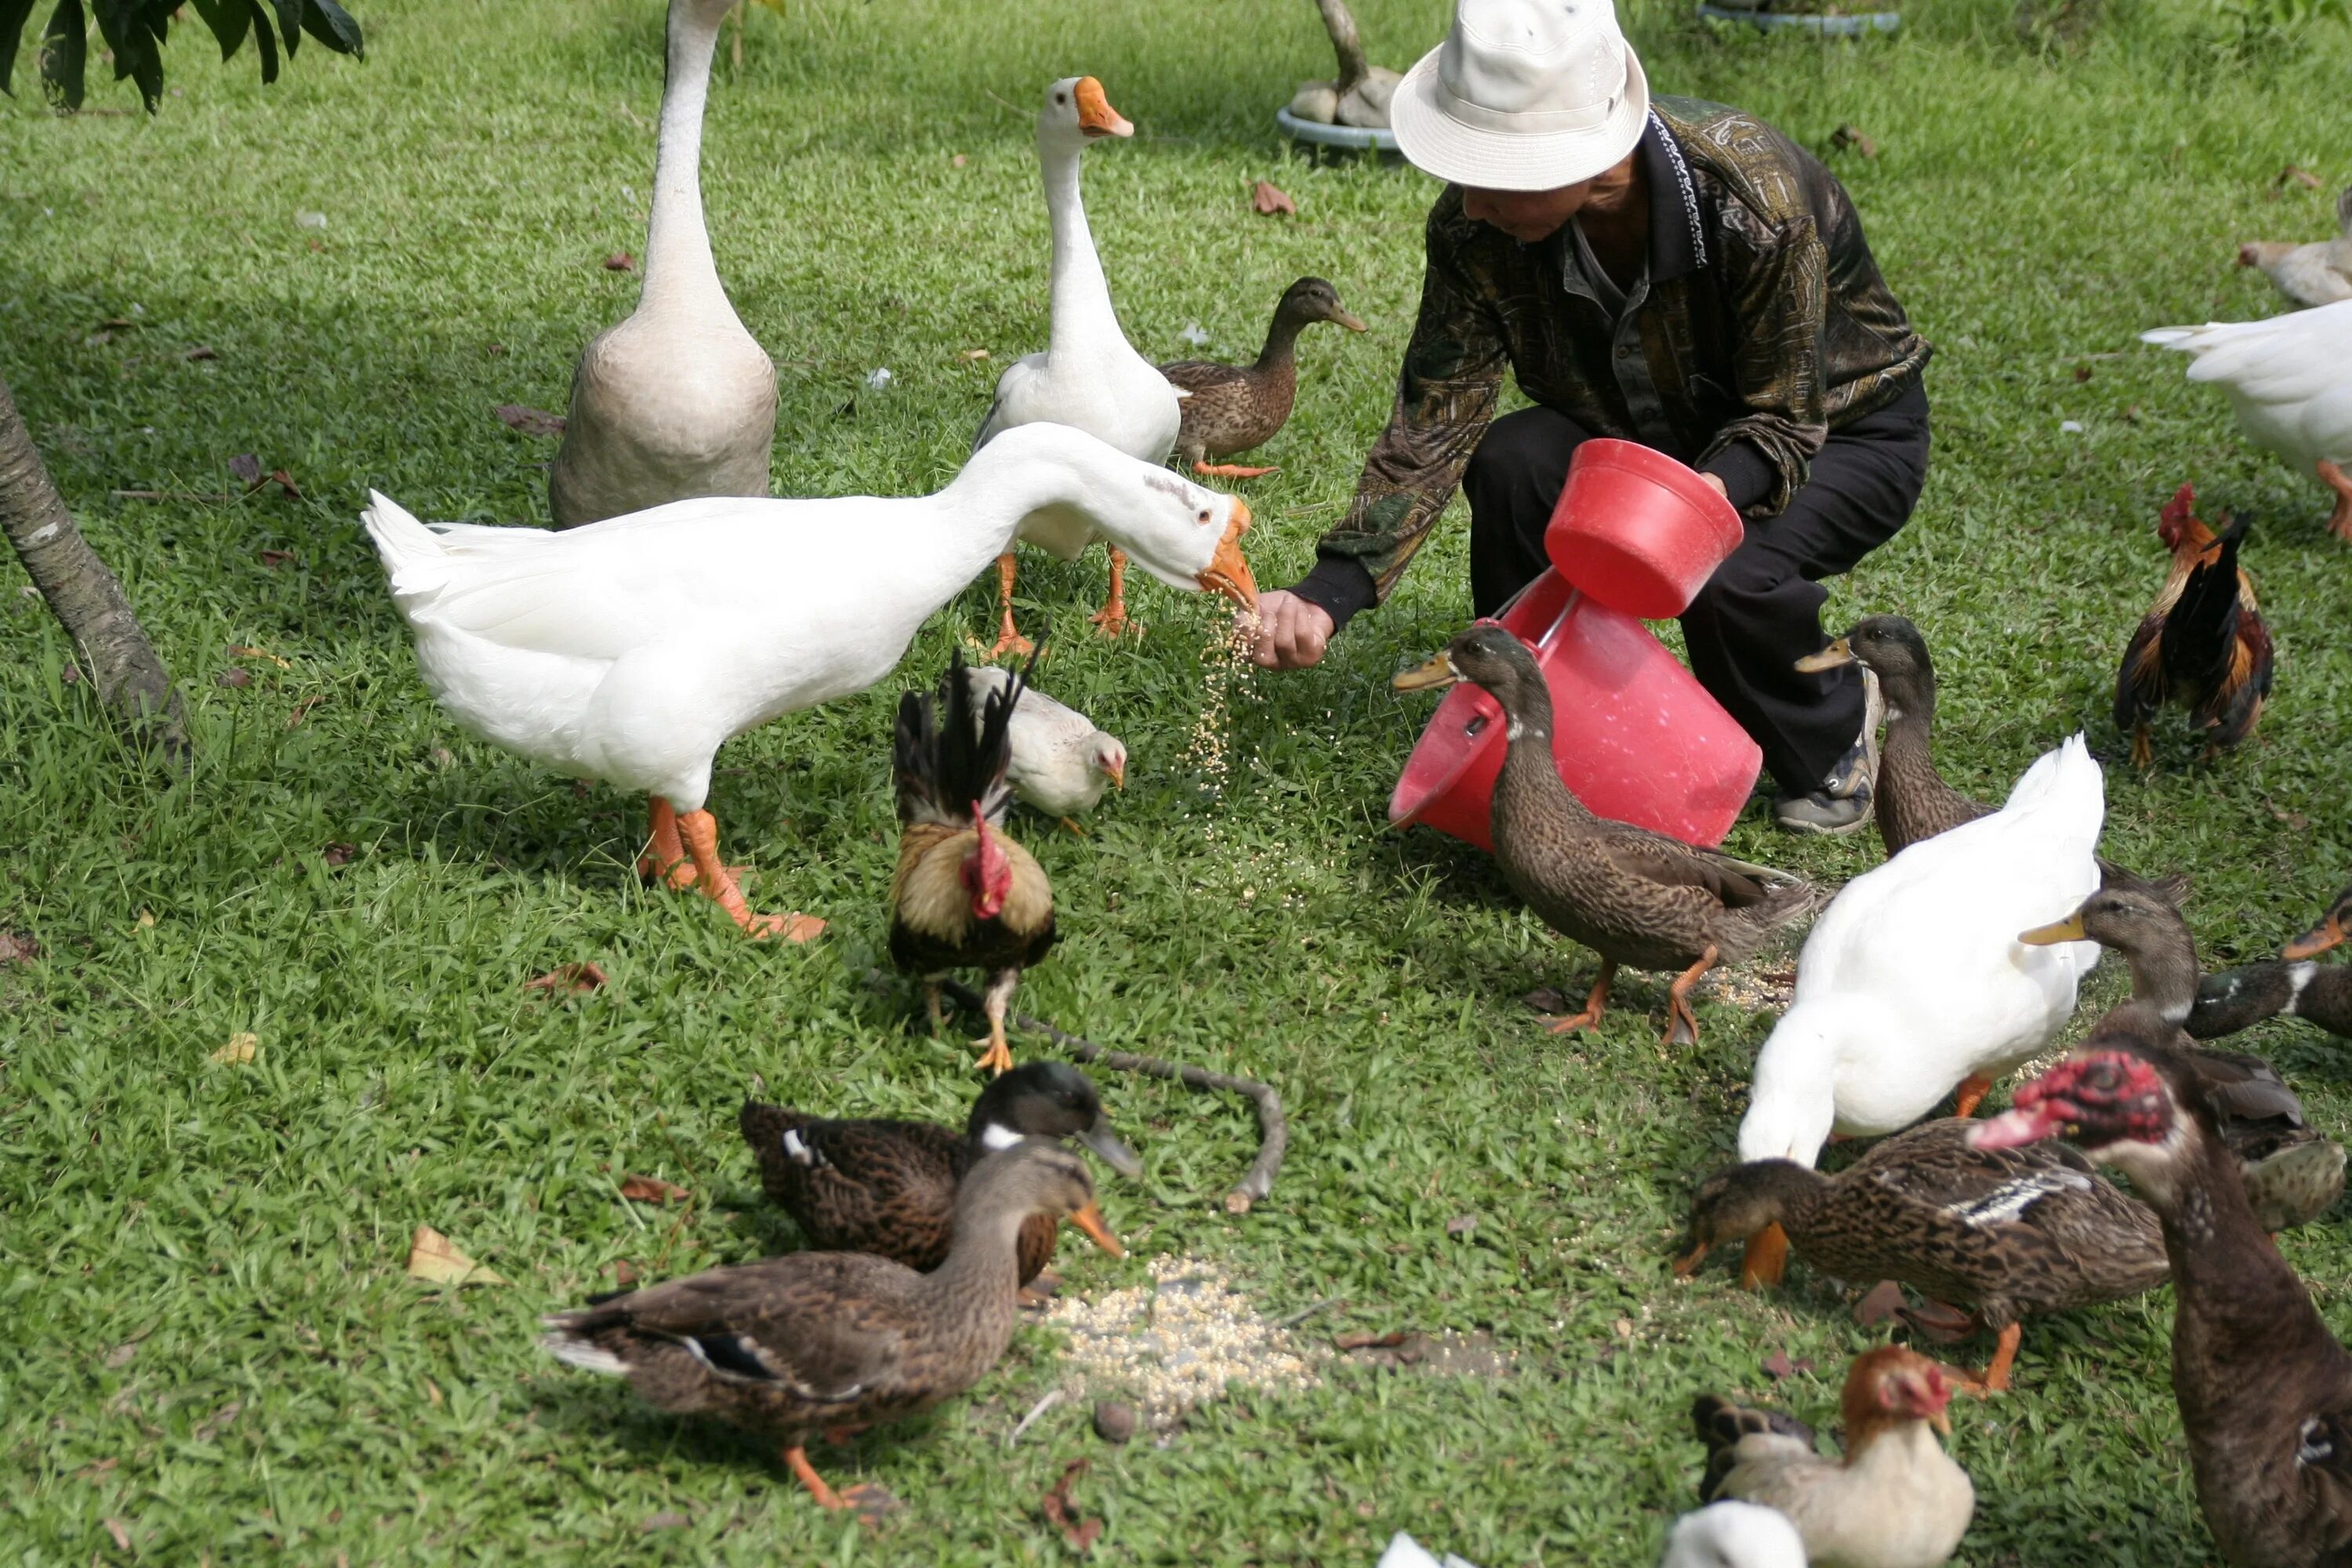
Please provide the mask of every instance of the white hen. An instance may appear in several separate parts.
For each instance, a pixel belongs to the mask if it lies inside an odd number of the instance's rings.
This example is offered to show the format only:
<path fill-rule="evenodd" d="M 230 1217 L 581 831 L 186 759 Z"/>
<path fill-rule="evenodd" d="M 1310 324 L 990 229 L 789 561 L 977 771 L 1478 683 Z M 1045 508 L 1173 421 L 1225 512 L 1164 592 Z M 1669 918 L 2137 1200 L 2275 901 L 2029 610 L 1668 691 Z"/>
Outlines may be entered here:
<path fill-rule="evenodd" d="M 2352 299 L 2254 321 L 2160 328 L 2141 333 L 2143 342 L 2180 350 L 2193 356 L 2187 374 L 2192 382 L 2216 384 L 2227 395 L 2248 438 L 2304 471 L 2314 473 L 2337 495 L 2326 525 L 2340 537 L 2352 542 L 2352 479 L 2343 469 L 2352 463 Z"/>
<path fill-rule="evenodd" d="M 1077 831 L 1074 817 L 1097 805 L 1107 784 L 1122 787 L 1129 753 L 1120 740 L 1098 729 L 1087 717 L 1026 685 L 1011 721 L 1009 780 L 1018 797 Z M 966 667 L 965 675 L 976 724 L 989 693 L 1006 691 L 1014 673 L 1004 667 Z"/>
<path fill-rule="evenodd" d="M 1680 1518 L 1670 1531 L 1660 1568 L 1806 1568 L 1807 1560 L 1801 1537 L 1788 1517 L 1772 1508 L 1734 1500 L 1718 1501 Z"/>

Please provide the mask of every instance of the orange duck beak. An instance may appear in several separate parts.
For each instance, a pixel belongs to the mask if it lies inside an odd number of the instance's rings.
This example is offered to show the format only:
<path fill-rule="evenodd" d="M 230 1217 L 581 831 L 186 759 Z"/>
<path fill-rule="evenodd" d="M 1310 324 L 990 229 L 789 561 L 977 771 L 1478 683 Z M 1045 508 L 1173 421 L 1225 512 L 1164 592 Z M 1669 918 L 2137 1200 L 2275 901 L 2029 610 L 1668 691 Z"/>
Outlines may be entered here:
<path fill-rule="evenodd" d="M 2332 910 L 2320 924 L 2283 949 L 2282 956 L 2288 961 L 2299 961 L 2314 957 L 2343 943 L 2348 939 L 2344 925 L 2344 912 L 2341 909 Z"/>
<path fill-rule="evenodd" d="M 1133 134 L 1134 125 L 1108 104 L 1103 88 L 1097 79 L 1089 76 L 1081 79 L 1075 89 L 1078 122 L 1082 132 L 1090 139 L 1107 136 L 1128 137 Z"/>
<path fill-rule="evenodd" d="M 1210 564 L 1195 578 L 1202 590 L 1222 594 L 1255 615 L 1258 606 L 1258 593 L 1252 572 L 1241 550 L 1239 541 L 1253 521 L 1248 508 L 1239 497 L 1231 497 L 1232 508 L 1229 523 Z"/>
<path fill-rule="evenodd" d="M 1101 1249 L 1116 1259 L 1126 1257 L 1124 1248 L 1109 1228 L 1097 1204 L 1091 1201 L 1069 1215 L 1071 1223 L 1087 1236 Z"/>

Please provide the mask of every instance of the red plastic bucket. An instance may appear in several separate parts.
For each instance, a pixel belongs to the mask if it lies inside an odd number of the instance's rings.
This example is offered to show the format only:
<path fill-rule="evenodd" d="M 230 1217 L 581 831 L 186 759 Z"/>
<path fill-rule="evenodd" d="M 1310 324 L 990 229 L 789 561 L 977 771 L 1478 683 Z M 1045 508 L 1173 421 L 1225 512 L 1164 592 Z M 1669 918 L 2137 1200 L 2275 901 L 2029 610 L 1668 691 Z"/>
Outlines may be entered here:
<path fill-rule="evenodd" d="M 1694 470 L 1655 449 L 1617 439 L 1593 438 L 1579 444 L 1545 536 L 1547 554 L 1564 578 L 1599 603 L 1644 619 L 1679 616 L 1722 562 L 1744 539 L 1744 527 L 1737 510 Z"/>
<path fill-rule="evenodd" d="M 1498 619 L 1530 646 L 1549 686 L 1556 710 L 1554 761 L 1570 789 L 1593 812 L 1705 846 L 1718 844 L 1744 809 L 1761 768 L 1761 750 L 1638 619 L 1575 593 L 1556 571 L 1547 571 L 1504 608 Z M 1391 824 L 1421 823 L 1491 851 L 1490 797 L 1507 746 L 1499 704 L 1466 680 L 1446 693 L 1408 761 L 1389 804 Z"/>

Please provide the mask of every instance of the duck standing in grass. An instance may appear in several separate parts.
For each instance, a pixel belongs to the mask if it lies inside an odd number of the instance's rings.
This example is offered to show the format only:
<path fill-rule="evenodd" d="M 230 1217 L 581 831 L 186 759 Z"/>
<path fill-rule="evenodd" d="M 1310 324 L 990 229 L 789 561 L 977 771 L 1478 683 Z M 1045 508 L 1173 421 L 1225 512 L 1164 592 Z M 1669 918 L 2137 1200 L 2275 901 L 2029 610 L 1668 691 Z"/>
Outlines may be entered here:
<path fill-rule="evenodd" d="M 754 1155 L 767 1196 L 788 1213 L 811 1243 L 821 1249 L 873 1253 L 925 1272 L 945 1261 L 951 1245 L 955 1196 L 963 1179 L 992 1152 L 1014 1146 L 1024 1137 L 1076 1138 L 1126 1177 L 1140 1178 L 1142 1163 L 1111 1128 L 1091 1080 L 1066 1062 L 1028 1062 L 993 1079 L 976 1098 L 962 1134 L 935 1123 L 906 1121 L 826 1119 L 784 1107 L 747 1101 L 739 1111 L 739 1129 Z M 1054 1252 L 1057 1226 L 1046 1216 L 1033 1215 L 1021 1228 L 1018 1254 L 1019 1280 L 1025 1286 L 1045 1268 Z"/>
<path fill-rule="evenodd" d="M 1903 1346 L 1886 1345 L 1855 1358 L 1843 1389 L 1843 1455 L 1834 1461 L 1819 1455 L 1811 1428 L 1779 1412 L 1744 1406 L 1717 1395 L 1701 1395 L 1693 1405 L 1693 1423 L 1709 1455 L 1701 1499 L 1731 1498 L 1774 1508 L 1795 1524 L 1812 1568 L 1934 1568 L 1950 1559 L 1973 1517 L 1974 1492 L 1967 1473 L 1945 1452 L 1936 1435 L 1951 1430 L 1947 1407 L 1958 1383 L 1948 1368 Z"/>
<path fill-rule="evenodd" d="M 650 854 L 640 868 L 709 896 L 751 936 L 805 940 L 824 928 L 819 919 L 753 914 L 718 850 L 718 826 L 707 807 L 715 752 L 728 740 L 780 715 L 866 689 L 894 669 L 922 624 L 1008 546 L 1023 519 L 1049 508 L 1089 518 L 1164 582 L 1255 603 L 1255 584 L 1237 542 L 1249 521 L 1247 506 L 1117 452 L 1076 429 L 1043 425 L 1004 436 L 930 497 L 800 500 L 705 497 L 565 531 L 423 523 L 379 492 L 363 517 L 415 642 L 419 671 L 436 701 L 468 732 L 548 767 L 650 796 Z"/>
<path fill-rule="evenodd" d="M 2176 1291 L 2171 1378 L 2202 1512 L 2229 1568 L 2339 1568 L 2352 1561 L 2352 1361 L 2314 1306 L 2310 1293 L 2263 1230 L 2195 1073 L 2173 1053 L 2096 1032 L 2071 1057 L 2018 1091 L 2012 1110 L 1982 1124 L 1974 1135 L 1980 1148 L 1999 1149 L 2063 1136 L 2096 1162 L 2122 1170 L 2161 1220 Z"/>
<path fill-rule="evenodd" d="M 1801 953 L 1793 1000 L 1762 1047 L 1737 1144 L 1743 1162 L 1779 1158 L 1811 1166 L 1832 1133 L 1882 1137 L 1926 1118 L 1948 1094 L 1968 1116 L 1998 1076 L 2036 1057 L 2072 1018 L 2079 983 L 2100 955 L 2095 942 L 2028 947 L 2016 933 L 2071 911 L 2098 885 L 2095 848 L 2104 818 L 2104 777 L 2079 734 L 2030 767 L 1999 812 L 1917 843 L 1843 887 L 1813 925 Z M 1775 1226 L 1750 1238 L 1747 1272 L 1764 1283 L 1777 1283 L 1788 1241 Z"/>
<path fill-rule="evenodd" d="M 1367 331 L 1365 323 L 1342 307 L 1332 285 L 1320 278 L 1307 277 L 1295 281 L 1280 299 L 1260 354 L 1252 365 L 1239 366 L 1200 361 L 1175 362 L 1160 367 L 1161 374 L 1185 395 L 1175 456 L 1197 474 L 1241 479 L 1271 475 L 1276 468 L 1207 462 L 1208 458 L 1224 458 L 1254 449 L 1277 435 L 1291 413 L 1297 390 L 1296 339 L 1306 325 L 1328 321 L 1356 333 Z"/>
<path fill-rule="evenodd" d="M 1058 79 L 1047 89 L 1036 128 L 1036 142 L 1052 229 L 1049 347 L 1008 365 L 973 443 L 977 452 L 1007 429 L 1036 422 L 1054 422 L 1085 430 L 1120 452 L 1152 464 L 1165 463 L 1181 428 L 1180 393 L 1124 336 L 1089 229 L 1081 195 L 1081 157 L 1086 147 L 1100 138 L 1132 136 L 1134 126 L 1109 106 L 1100 82 L 1091 76 Z M 1099 536 L 1081 515 L 1044 511 L 1024 521 L 1019 537 L 1064 560 L 1073 560 Z M 999 559 L 1001 627 L 993 653 L 1027 653 L 1031 645 L 1016 630 L 1011 605 L 1018 562 L 1010 544 Z M 1112 542 L 1108 597 L 1092 621 L 1106 636 L 1118 637 L 1129 626 L 1124 594 L 1126 555 Z"/>
<path fill-rule="evenodd" d="M 2172 555 L 2166 584 L 2127 645 L 2116 679 L 2114 716 L 2116 727 L 2132 734 L 2132 763 L 2144 769 L 2153 765 L 2150 721 L 2166 705 L 2188 707 L 2199 727 L 2211 734 L 2207 758 L 2242 741 L 2257 726 L 2273 679 L 2273 645 L 2258 608 L 2252 581 L 2237 563 L 2250 519 L 2224 517 L 2219 534 L 2193 514 L 2193 487 L 2185 483 L 2160 512 L 2159 536 Z"/>
<path fill-rule="evenodd" d="M 2091 940 L 2124 954 L 2133 979 L 2132 997 L 2103 1017 L 2094 1032 L 2120 1032 L 2173 1052 L 2195 1073 L 2223 1142 L 2239 1160 L 2248 1196 L 2265 1229 L 2275 1232 L 2310 1222 L 2334 1207 L 2345 1189 L 2346 1153 L 2342 1147 L 2311 1126 L 2300 1100 L 2266 1061 L 2250 1055 L 2196 1048 L 2185 1026 L 2196 1007 L 2200 979 L 2194 937 L 2174 902 L 2152 889 L 2105 887 L 2067 919 L 2021 934 L 2020 941 L 2039 945 Z"/>
<path fill-rule="evenodd" d="M 1501 625 L 1485 621 L 1466 630 L 1425 666 L 1394 678 L 1397 689 L 1439 689 L 1466 678 L 1494 696 L 1507 716 L 1508 749 L 1491 799 L 1491 824 L 1496 860 L 1512 889 L 1548 925 L 1601 954 L 1601 967 L 1582 1012 L 1551 1026 L 1557 1034 L 1599 1025 L 1619 964 L 1677 973 L 1669 993 L 1665 1045 L 1697 1041 L 1698 1026 L 1687 993 L 1710 968 L 1752 956 L 1780 930 L 1819 907 L 1821 892 L 1790 875 L 1591 813 L 1560 779 L 1553 754 L 1554 710 L 1545 678 L 1524 643 Z"/>
<path fill-rule="evenodd" d="M 1973 1121 L 1945 1118 L 1879 1142 L 1853 1165 L 1832 1176 L 1782 1158 L 1743 1163 L 1707 1178 L 1693 1201 L 1689 1246 L 1675 1267 L 1677 1276 L 1691 1274 L 1713 1244 L 1781 1226 L 1798 1258 L 1818 1271 L 1846 1280 L 1895 1279 L 1941 1303 L 1974 1308 L 1972 1328 L 1999 1335 L 1995 1357 L 1975 1384 L 1987 1392 L 2008 1388 L 2024 1318 L 2137 1296 L 2164 1282 L 2168 1268 L 2154 1213 L 2115 1188 L 2072 1150 L 1981 1151 L 1968 1144 Z"/>
<path fill-rule="evenodd" d="M 1901 616 L 1879 615 L 1865 616 L 1820 652 L 1796 661 L 1798 670 L 1817 674 L 1849 665 L 1858 665 L 1876 681 L 1883 700 L 1885 731 L 1875 775 L 1874 814 L 1889 858 L 1916 843 L 1993 812 L 1995 807 L 1959 793 L 1944 780 L 1934 760 L 1932 738 L 1937 688 L 1934 665 L 1924 638 L 1913 623 Z"/>
<path fill-rule="evenodd" d="M 2352 931 L 2352 886 L 2338 893 L 2319 924 L 2284 948 L 2281 960 L 2221 971 L 2203 979 L 2184 1028 L 2195 1038 L 2207 1039 L 2237 1032 L 2266 1018 L 2285 1015 L 2303 1018 L 2339 1037 L 2352 1037 L 2352 965 L 2317 965 L 2313 959 L 2344 942 Z"/>
<path fill-rule="evenodd" d="M 2191 382 L 2217 384 L 2228 396 L 2246 437 L 2301 471 L 2315 474 L 2336 497 L 2326 524 L 2338 537 L 2352 542 L 2352 479 L 2344 469 L 2352 464 L 2352 378 L 2345 373 L 2352 359 L 2352 299 L 2252 321 L 2161 328 L 2141 333 L 2142 341 L 2183 351 L 2193 357 L 2187 374 Z"/>
<path fill-rule="evenodd" d="M 1016 1256 L 1023 1226 L 1033 1216 L 1068 1217 L 1114 1258 L 1124 1254 L 1098 1212 L 1086 1166 L 1073 1152 L 1030 1140 L 988 1156 L 971 1170 L 956 1193 L 950 1254 L 931 1273 L 860 1252 L 801 1252 L 702 1273 L 643 1289 L 607 1296 L 545 1319 L 544 1348 L 570 1366 L 626 1378 L 646 1403 L 668 1413 L 709 1415 L 781 1441 L 786 1465 L 820 1505 L 833 1509 L 856 1505 L 862 1488 L 837 1495 L 810 1464 L 803 1445 L 817 1432 L 882 1423 L 916 1414 L 970 1388 L 1003 1356 L 1018 1317 Z"/>
<path fill-rule="evenodd" d="M 2334 239 L 2308 243 L 2254 241 L 2241 246 L 2238 260 L 2240 266 L 2259 268 L 2284 298 L 2300 308 L 2310 308 L 2352 300 L 2352 185 L 2338 195 L 2335 209 L 2340 232 Z"/>
<path fill-rule="evenodd" d="M 1023 693 L 1024 679 L 1017 676 L 1002 693 L 990 692 L 975 714 L 960 650 L 955 653 L 937 709 L 929 693 L 910 691 L 902 695 L 895 735 L 898 813 L 902 826 L 898 865 L 891 889 L 890 954 L 897 967 L 922 977 L 933 1028 L 941 1025 L 940 982 L 952 969 L 979 968 L 988 973 L 984 1006 L 990 1029 L 977 1067 L 1001 1075 L 1013 1066 L 1003 1020 L 1022 972 L 1048 955 L 1056 938 L 1052 886 L 1041 866 L 1001 826 L 1013 796 L 1007 781 L 1009 726 Z"/>
<path fill-rule="evenodd" d="M 1097 727 L 1089 719 L 1024 682 L 1021 700 L 1012 717 L 1007 740 L 1009 753 L 1007 777 L 1017 798 L 1058 819 L 1073 833 L 1085 833 L 1074 817 L 1095 807 L 1107 785 L 1123 788 L 1129 754 L 1123 742 Z M 979 665 L 962 670 L 975 724 L 980 722 L 988 693 L 1006 693 L 1016 678 L 1010 669 Z"/>
<path fill-rule="evenodd" d="M 778 396 L 774 364 L 738 319 L 715 268 L 699 190 L 699 156 L 712 60 L 721 23 L 737 0 L 671 0 L 667 22 L 667 60 L 639 303 L 630 317 L 593 339 L 576 363 L 562 441 L 548 480 L 555 524 L 567 528 L 698 496 L 768 496 Z"/>

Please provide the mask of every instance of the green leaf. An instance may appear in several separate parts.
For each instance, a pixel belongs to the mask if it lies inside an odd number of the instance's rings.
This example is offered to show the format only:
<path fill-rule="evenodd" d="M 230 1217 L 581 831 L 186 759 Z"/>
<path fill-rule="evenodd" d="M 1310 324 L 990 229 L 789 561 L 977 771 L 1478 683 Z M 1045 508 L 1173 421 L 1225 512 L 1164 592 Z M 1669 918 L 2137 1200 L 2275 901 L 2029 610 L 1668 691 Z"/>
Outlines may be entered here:
<path fill-rule="evenodd" d="M 44 33 L 40 66 L 46 91 L 51 102 L 68 111 L 78 110 L 83 102 L 87 48 L 87 22 L 79 0 L 60 0 Z"/>
<path fill-rule="evenodd" d="M 157 46 L 139 11 L 140 0 L 95 0 L 96 17 L 101 36 L 114 56 L 116 80 L 131 77 L 140 88 L 144 106 L 152 114 L 159 105 L 163 89 L 163 72 Z"/>
<path fill-rule="evenodd" d="M 230 59 L 242 45 L 250 27 L 252 17 L 249 0 L 193 0 L 195 9 L 220 45 L 222 61 Z"/>
<path fill-rule="evenodd" d="M 330 50 L 363 58 L 363 45 L 360 27 L 355 19 L 334 0 L 307 0 L 302 16 L 302 27 Z"/>
<path fill-rule="evenodd" d="M 23 30 L 32 12 L 36 0 L 0 0 L 0 90 L 13 95 L 13 70 Z"/>
<path fill-rule="evenodd" d="M 262 0 L 244 0 L 253 24 L 253 33 L 261 56 L 263 85 L 274 83 L 279 72 L 276 41 L 272 36 L 270 20 L 262 5 Z"/>
<path fill-rule="evenodd" d="M 303 0 L 272 0 L 278 19 L 279 34 L 283 41 L 289 61 L 292 60 L 299 47 Z"/>

